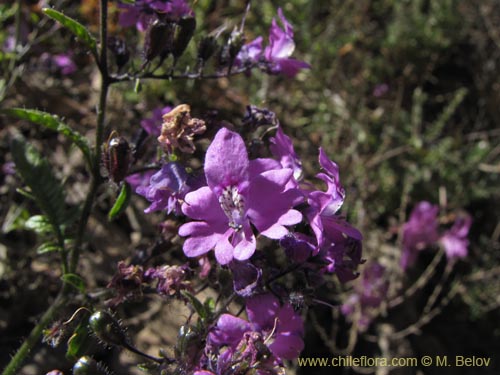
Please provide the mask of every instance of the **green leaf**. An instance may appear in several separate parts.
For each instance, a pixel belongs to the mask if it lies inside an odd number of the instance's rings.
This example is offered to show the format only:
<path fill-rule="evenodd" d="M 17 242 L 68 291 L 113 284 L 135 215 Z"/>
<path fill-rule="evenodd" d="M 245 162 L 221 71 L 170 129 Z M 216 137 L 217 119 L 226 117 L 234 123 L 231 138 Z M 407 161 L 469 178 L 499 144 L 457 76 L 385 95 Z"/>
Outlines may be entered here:
<path fill-rule="evenodd" d="M 108 214 L 108 218 L 111 222 L 113 220 L 123 212 L 129 204 L 131 195 L 131 190 L 130 185 L 125 181 L 122 186 L 121 190 L 113 206 Z"/>
<path fill-rule="evenodd" d="M 208 317 L 208 312 L 205 306 L 192 294 L 186 291 L 182 291 L 183 296 L 187 298 L 198 315 L 200 316 L 201 320 L 205 321 Z"/>
<path fill-rule="evenodd" d="M 38 234 L 44 234 L 49 233 L 53 231 L 53 228 L 49 219 L 44 215 L 35 215 L 31 217 L 25 222 L 25 228 L 29 230 L 31 230 L 37 233 Z"/>
<path fill-rule="evenodd" d="M 67 28 L 80 40 L 87 45 L 93 55 L 97 60 L 97 44 L 95 39 L 86 28 L 82 24 L 58 11 L 50 8 L 44 8 L 42 11 L 48 16 L 58 22 L 62 25 Z"/>
<path fill-rule="evenodd" d="M 83 153 L 88 165 L 91 166 L 92 162 L 90 147 L 87 139 L 79 133 L 73 130 L 56 116 L 39 110 L 18 108 L 13 108 L 2 111 L 6 114 L 17 118 L 27 120 L 45 127 L 52 130 L 56 131 L 70 139 Z"/>
<path fill-rule="evenodd" d="M 53 242 L 44 242 L 46 243 L 42 243 L 36 250 L 37 254 L 43 254 L 51 252 L 58 252 L 62 251 L 62 248 L 57 244 Z"/>
<path fill-rule="evenodd" d="M 78 275 L 76 274 L 69 273 L 62 275 L 61 278 L 64 282 L 73 286 L 74 287 L 83 294 L 83 292 L 84 294 L 86 289 L 84 280 Z"/>
<path fill-rule="evenodd" d="M 29 144 L 23 139 L 17 138 L 12 141 L 11 146 L 12 156 L 16 166 L 16 171 L 23 179 L 26 184 L 31 190 L 31 194 L 53 228 L 55 233 L 61 233 L 61 227 L 67 224 L 68 214 L 66 207 L 62 185 L 54 176 L 48 163 L 33 146 Z"/>
<path fill-rule="evenodd" d="M 81 322 L 75 330 L 73 334 L 69 339 L 67 345 L 66 358 L 73 361 L 79 358 L 87 353 L 91 343 L 91 333 L 88 326 L 87 322 Z"/>

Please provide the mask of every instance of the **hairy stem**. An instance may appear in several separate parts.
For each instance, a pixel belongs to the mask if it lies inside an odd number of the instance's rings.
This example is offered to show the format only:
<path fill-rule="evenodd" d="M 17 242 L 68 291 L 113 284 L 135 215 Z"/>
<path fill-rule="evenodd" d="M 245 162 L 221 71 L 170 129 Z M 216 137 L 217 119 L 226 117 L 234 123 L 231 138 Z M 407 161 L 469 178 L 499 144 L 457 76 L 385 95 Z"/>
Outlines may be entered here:
<path fill-rule="evenodd" d="M 16 353 L 2 373 L 2 375 L 15 375 L 27 356 L 39 341 L 43 331 L 50 322 L 53 321 L 60 309 L 66 305 L 67 300 L 63 289 L 50 307 L 44 314 Z"/>

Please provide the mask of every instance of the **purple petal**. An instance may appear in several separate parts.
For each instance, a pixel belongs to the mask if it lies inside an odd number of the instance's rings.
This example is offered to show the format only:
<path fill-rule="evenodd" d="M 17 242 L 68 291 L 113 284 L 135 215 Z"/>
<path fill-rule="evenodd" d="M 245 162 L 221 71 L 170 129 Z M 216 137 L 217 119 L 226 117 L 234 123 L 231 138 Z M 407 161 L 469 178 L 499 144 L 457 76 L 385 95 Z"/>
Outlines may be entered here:
<path fill-rule="evenodd" d="M 279 334 L 275 337 L 273 341 L 269 346 L 274 355 L 280 358 L 291 360 L 296 359 L 300 354 L 304 347 L 304 342 L 301 336 L 297 334 L 291 334 Z"/>
<path fill-rule="evenodd" d="M 248 180 L 248 168 L 249 162 L 246 148 L 243 140 L 240 135 L 225 128 L 221 128 L 217 133 L 213 141 L 207 150 L 206 155 L 204 168 L 207 182 L 209 187 L 218 194 L 222 188 L 232 185 L 237 186 Z"/>

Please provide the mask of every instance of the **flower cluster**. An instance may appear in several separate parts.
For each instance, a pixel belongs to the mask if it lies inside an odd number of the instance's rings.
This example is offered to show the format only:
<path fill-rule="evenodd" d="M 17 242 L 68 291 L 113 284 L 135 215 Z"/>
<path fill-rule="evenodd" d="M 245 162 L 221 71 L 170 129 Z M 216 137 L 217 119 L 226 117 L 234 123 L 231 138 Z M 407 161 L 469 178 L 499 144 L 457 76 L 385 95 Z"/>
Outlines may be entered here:
<path fill-rule="evenodd" d="M 297 358 L 304 346 L 303 339 L 303 322 L 299 314 L 287 303 L 283 304 L 274 296 L 270 294 L 261 294 L 248 299 L 246 303 L 247 320 L 228 314 L 224 314 L 220 317 L 208 336 L 203 358 L 200 362 L 204 369 L 197 372 L 199 374 L 226 374 L 243 373 L 245 369 L 251 368 L 261 375 L 277 373 L 278 369 L 283 367 L 283 359 L 293 359 Z"/>
<path fill-rule="evenodd" d="M 196 360 L 198 373 L 236 373 L 244 368 L 254 368 L 261 374 L 270 374 L 282 366 L 283 360 L 296 358 L 303 347 L 303 326 L 299 308 L 289 302 L 298 291 L 289 290 L 280 283 L 279 278 L 292 272 L 302 275 L 310 286 L 316 287 L 321 284 L 327 274 L 335 274 L 342 283 L 358 277 L 357 267 L 362 261 L 361 234 L 338 213 L 344 201 L 345 192 L 340 182 L 338 166 L 330 160 L 323 148 L 319 149 L 319 164 L 322 170 L 315 177 L 325 185 L 325 189 L 318 189 L 313 182 L 305 179 L 301 161 L 293 146 L 292 140 L 285 133 L 274 114 L 269 111 L 253 107 L 244 119 L 245 129 L 250 131 L 266 124 L 277 131 L 269 140 L 269 151 L 262 157 L 250 158 L 244 138 L 238 133 L 223 126 L 216 133 L 205 154 L 203 167 L 194 183 L 189 182 L 194 177 L 178 162 L 165 162 L 159 171 L 152 176 L 147 186 L 138 187 L 137 192 L 148 199 L 152 205 L 145 211 L 162 210 L 188 219 L 178 228 L 178 235 L 184 238 L 183 251 L 188 258 L 198 258 L 204 278 L 216 267 L 207 266 L 214 260 L 231 275 L 234 291 L 245 304 L 248 320 L 228 314 L 222 314 L 210 329 L 203 347 L 203 356 Z M 188 111 L 175 110 L 163 116 L 170 130 L 173 124 L 180 129 L 191 121 Z M 283 253 L 290 262 L 279 267 L 273 259 Z M 168 156 L 170 151 L 164 147 L 166 132 L 164 128 L 158 141 Z M 193 143 L 189 150 L 177 149 L 187 155 L 195 148 Z M 151 275 L 163 274 L 163 269 L 156 269 Z M 159 282 L 158 286 L 171 284 Z"/>
<path fill-rule="evenodd" d="M 467 254 L 467 250 L 468 242 L 467 237 L 472 221 L 470 216 L 465 213 L 458 213 L 451 228 L 444 230 L 440 229 L 440 224 L 438 219 L 439 207 L 428 202 L 424 201 L 417 204 L 411 213 L 409 220 L 403 227 L 403 251 L 401 259 L 401 268 L 406 269 L 414 264 L 420 251 L 437 244 L 443 247 L 448 259 L 452 261 L 459 258 L 464 258 Z"/>
<path fill-rule="evenodd" d="M 274 74 L 282 73 L 288 77 L 293 77 L 302 69 L 307 69 L 311 66 L 307 63 L 290 57 L 293 53 L 295 49 L 294 34 L 292 26 L 285 17 L 280 7 L 278 10 L 278 16 L 281 22 L 282 28 L 274 17 L 273 19 L 269 34 L 269 43 L 264 49 L 262 45 L 264 39 L 260 36 L 243 46 L 237 56 L 235 62 L 237 66 L 251 65 L 257 63 L 262 64 L 263 69 L 269 73 Z"/>

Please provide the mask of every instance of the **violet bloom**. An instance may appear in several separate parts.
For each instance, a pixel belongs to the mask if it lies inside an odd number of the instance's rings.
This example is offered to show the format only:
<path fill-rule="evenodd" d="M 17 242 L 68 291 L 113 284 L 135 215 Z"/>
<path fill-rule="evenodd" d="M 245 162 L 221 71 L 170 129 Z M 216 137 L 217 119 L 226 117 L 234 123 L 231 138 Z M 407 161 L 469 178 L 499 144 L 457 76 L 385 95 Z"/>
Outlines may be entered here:
<path fill-rule="evenodd" d="M 299 158 L 294 149 L 292 140 L 284 133 L 281 127 L 278 127 L 275 137 L 271 138 L 270 141 L 271 142 L 270 149 L 272 153 L 280 162 L 283 167 L 292 169 L 294 173 L 293 174 L 295 181 L 300 181 L 302 177 L 302 164 Z"/>
<path fill-rule="evenodd" d="M 151 202 L 151 205 L 143 212 L 148 213 L 160 210 L 165 210 L 169 213 L 173 212 L 180 215 L 180 203 L 184 196 L 190 189 L 187 183 L 188 177 L 187 173 L 181 165 L 175 162 L 171 162 L 166 164 L 157 172 L 151 176 L 149 186 L 140 186 L 136 189 L 136 193 L 143 196 Z"/>
<path fill-rule="evenodd" d="M 323 244 L 325 236 L 325 228 L 324 221 L 334 216 L 343 204 L 345 196 L 345 191 L 340 182 L 338 165 L 330 160 L 322 148 L 319 148 L 319 163 L 324 172 L 317 174 L 316 177 L 324 181 L 327 186 L 327 190 L 323 192 L 318 190 L 309 191 L 305 189 L 304 193 L 307 197 L 307 201 L 310 207 L 307 210 L 306 215 L 317 240 L 318 246 Z M 356 230 L 355 237 L 361 240 L 361 235 Z M 333 229 L 334 224 L 329 223 L 330 229 Z M 342 232 L 342 227 L 346 227 L 341 225 L 339 228 Z M 354 231 L 349 229 L 350 232 L 354 233 Z"/>
<path fill-rule="evenodd" d="M 59 54 L 52 56 L 52 61 L 53 61 L 55 65 L 63 75 L 68 75 L 73 73 L 77 71 L 77 67 L 70 55 L 66 54 Z"/>
<path fill-rule="evenodd" d="M 438 239 L 438 223 L 437 218 L 439 207 L 428 202 L 424 201 L 417 204 L 411 213 L 409 220 L 403 227 L 403 253 L 401 259 L 401 265 L 404 270 L 413 265 L 417 258 L 418 252 L 435 243 Z"/>
<path fill-rule="evenodd" d="M 374 262 L 366 266 L 364 270 L 359 283 L 355 287 L 355 292 L 348 297 L 346 301 L 341 307 L 341 311 L 343 315 L 352 319 L 357 319 L 358 327 L 360 331 L 366 330 L 371 322 L 375 317 L 377 313 L 376 309 L 379 307 L 386 298 L 388 290 L 389 283 L 385 275 L 385 267 L 378 263 Z M 357 312 L 360 314 L 356 317 L 352 316 Z"/>
<path fill-rule="evenodd" d="M 148 134 L 156 137 L 160 136 L 162 125 L 163 119 L 163 115 L 167 114 L 172 110 L 172 106 L 166 106 L 164 107 L 160 107 L 153 109 L 151 117 L 141 120 L 141 126 Z"/>
<path fill-rule="evenodd" d="M 297 314 L 289 303 L 281 304 L 277 297 L 271 294 L 263 294 L 252 297 L 247 300 L 246 308 L 248 317 L 254 328 L 266 333 L 266 337 L 272 332 L 270 343 L 268 347 L 277 358 L 291 360 L 297 358 L 304 347 L 303 337 L 304 331 L 302 318 Z"/>
<path fill-rule="evenodd" d="M 291 208 L 301 202 L 300 193 L 295 189 L 285 189 L 294 172 L 288 168 L 262 170 L 261 166 L 274 165 L 272 159 L 269 163 L 264 159 L 249 161 L 245 144 L 241 136 L 223 127 L 216 135 L 206 154 L 204 170 L 208 186 L 203 187 L 186 195 L 181 209 L 185 215 L 195 220 L 179 227 L 179 236 L 188 237 L 184 243 L 183 249 L 188 258 L 202 255 L 213 249 L 217 260 L 220 264 L 228 264 L 233 258 L 240 261 L 249 259 L 256 250 L 256 239 L 252 229 L 252 225 L 263 235 L 272 239 L 279 239 L 289 233 L 285 226 L 297 224 L 302 220 L 302 214 Z"/>
<path fill-rule="evenodd" d="M 234 65 L 239 67 L 242 66 L 248 66 L 259 62 L 261 58 L 263 50 L 262 43 L 264 39 L 260 36 L 251 42 L 244 45 L 242 47 L 235 58 Z"/>
<path fill-rule="evenodd" d="M 447 260 L 453 260 L 459 258 L 464 258 L 467 254 L 467 247 L 469 243 L 467 237 L 472 221 L 470 215 L 462 215 L 457 218 L 452 227 L 448 230 L 440 237 L 439 242 L 443 247 L 447 256 Z"/>
<path fill-rule="evenodd" d="M 135 25 L 139 31 L 146 31 L 150 25 L 156 20 L 159 14 L 167 15 L 174 18 L 180 18 L 186 15 L 193 15 L 193 12 L 185 0 L 137 0 L 132 4 L 119 4 L 119 8 L 122 10 L 119 16 L 119 24 L 123 27 L 130 27 Z"/>
<path fill-rule="evenodd" d="M 293 53 L 295 48 L 293 28 L 284 16 L 281 8 L 278 9 L 278 15 L 284 28 L 282 28 L 278 25 L 277 20 L 273 18 L 269 39 L 269 44 L 264 51 L 265 60 L 270 63 L 269 69 L 271 73 L 282 73 L 289 77 L 294 77 L 300 69 L 310 68 L 310 65 L 305 62 L 289 58 Z"/>

